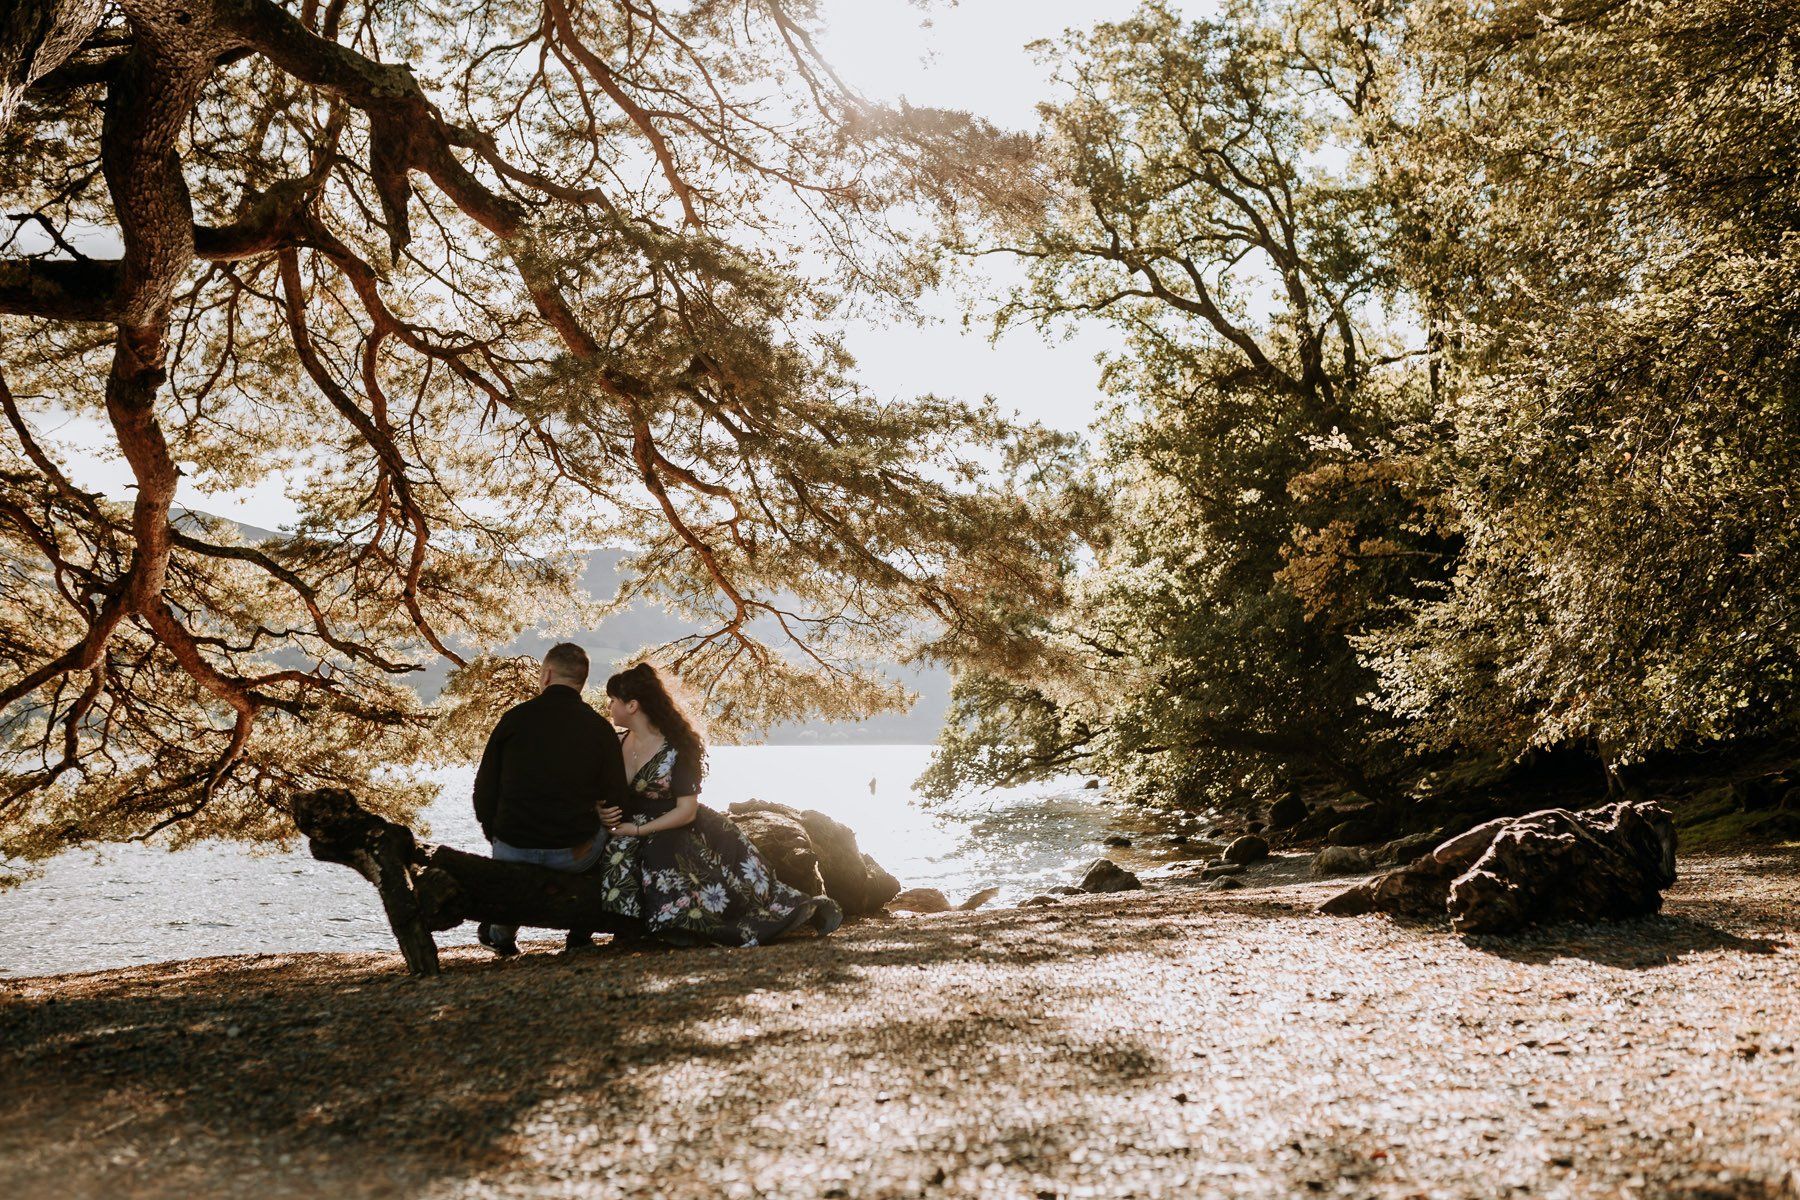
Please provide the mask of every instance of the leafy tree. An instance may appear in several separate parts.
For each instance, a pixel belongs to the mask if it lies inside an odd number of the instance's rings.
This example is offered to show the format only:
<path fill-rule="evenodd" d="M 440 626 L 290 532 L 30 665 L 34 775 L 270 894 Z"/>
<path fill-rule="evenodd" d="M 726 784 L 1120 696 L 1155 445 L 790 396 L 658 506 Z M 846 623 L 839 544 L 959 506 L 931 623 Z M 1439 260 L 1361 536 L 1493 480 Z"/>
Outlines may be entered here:
<path fill-rule="evenodd" d="M 1276 17 L 1236 4 L 1217 20 L 1191 22 L 1154 3 L 1129 20 L 1073 36 L 1054 51 L 1063 98 L 1042 108 L 1062 189 L 1041 228 L 1014 228 L 994 251 L 1022 258 L 1030 280 L 998 310 L 998 325 L 1104 320 L 1122 333 L 1125 350 L 1107 361 L 1104 381 L 1120 403 L 1104 426 L 1093 491 L 1109 495 L 1110 513 L 1091 564 L 1069 562 L 1071 606 L 1026 628 L 1047 650 L 1023 671 L 999 652 L 986 669 L 1013 687 L 971 676 L 961 687 L 932 781 L 940 791 L 1006 762 L 1031 772 L 1066 764 L 1071 730 L 1088 735 L 1077 747 L 1127 788 L 1191 799 L 1266 785 L 1271 771 L 1317 776 L 1377 798 L 1390 797 L 1391 724 L 1367 702 L 1375 683 L 1349 638 L 1380 626 L 1444 569 L 1448 547 L 1424 515 L 1429 489 L 1410 450 L 1427 406 L 1423 347 L 1396 334 L 1388 190 L 1369 153 L 1381 80 L 1380 25 L 1331 5 L 1297 7 Z"/>
<path fill-rule="evenodd" d="M 1019 635 L 1044 647 L 1036 664 L 1012 646 L 994 656 L 994 676 L 962 687 L 934 784 L 995 773 L 1094 765 L 1176 795 L 1235 790 L 1311 769 L 1363 793 L 1402 798 L 1425 760 L 1446 753 L 1515 758 L 1540 747 L 1580 751 L 1613 768 L 1656 752 L 1794 735 L 1800 672 L 1800 414 L 1796 242 L 1800 213 L 1800 9 L 1748 3 L 1302 3 L 1187 26 L 1159 7 L 1071 42 L 1064 78 L 1073 97 L 1047 110 L 1069 188 L 1047 233 L 1010 247 L 1033 260 L 1033 286 L 1002 310 L 1003 319 L 1107 319 L 1131 338 L 1107 379 L 1123 403 L 1108 421 L 1096 485 L 1112 490 L 1108 525 L 1089 562 L 1069 561 L 1066 609 L 1018 616 Z"/>
<path fill-rule="evenodd" d="M 980 596 L 1037 587 L 1055 524 L 985 476 L 992 441 L 1015 436 L 986 408 L 937 400 L 879 403 L 858 389 L 829 323 L 850 305 L 897 307 L 934 276 L 931 219 L 1030 203 L 1029 146 L 955 113 L 883 108 L 860 97 L 817 53 L 810 0 L 757 0 L 666 6 L 654 0 L 293 0 L 24 0 L 0 14 L 0 182 L 13 228 L 0 249 L 0 579 L 0 854 L 30 861 L 96 838 L 285 834 L 284 795 L 301 786 L 353 786 L 371 807 L 401 817 L 429 793 L 404 765 L 459 752 L 515 687 L 518 666 L 482 657 L 524 628 L 593 618 L 574 584 L 583 547 L 630 545 L 633 578 L 613 604 L 652 598 L 691 616 L 701 631 L 666 653 L 735 729 L 810 710 L 852 717 L 898 701 L 897 688 L 859 666 L 871 645 L 905 644 L 925 621 L 955 625 Z M 264 479 L 285 470 L 301 516 L 291 532 L 261 542 L 173 505 L 180 477 L 213 491 Z M 55 430 L 71 416 L 97 423 L 132 471 L 136 496 L 123 507 L 77 487 Z M 458 664 L 441 704 L 428 709 L 402 684 L 430 655 Z M 1021 465 L 1062 452 L 1056 438 L 1022 433 L 1010 452 Z"/>
<path fill-rule="evenodd" d="M 1704 3 L 1425 4 L 1415 16 L 1408 68 L 1418 81 L 1401 161 L 1412 207 L 1437 234 L 1406 242 L 1407 274 L 1419 292 L 1437 297 L 1447 324 L 1449 387 L 1439 412 L 1449 499 L 1468 538 L 1449 594 L 1367 644 L 1382 668 L 1386 701 L 1427 745 L 1518 753 L 1534 747 L 1582 747 L 1615 765 L 1661 750 L 1793 731 L 1800 678 L 1800 339 L 1800 8 L 1708 0 Z"/>

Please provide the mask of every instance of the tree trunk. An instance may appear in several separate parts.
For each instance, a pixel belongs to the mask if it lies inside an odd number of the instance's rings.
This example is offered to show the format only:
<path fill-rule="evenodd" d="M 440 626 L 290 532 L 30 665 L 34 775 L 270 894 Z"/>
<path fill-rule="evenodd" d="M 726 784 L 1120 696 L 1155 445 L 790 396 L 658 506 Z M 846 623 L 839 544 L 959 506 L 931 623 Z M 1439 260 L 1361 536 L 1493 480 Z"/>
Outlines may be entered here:
<path fill-rule="evenodd" d="M 613 915 L 604 908 L 599 874 L 570 875 L 527 864 L 503 863 L 443 846 L 420 843 L 410 829 L 366 811 L 347 790 L 323 789 L 294 796 L 293 817 L 316 859 L 348 865 L 375 884 L 410 973 L 427 977 L 440 973 L 433 933 L 468 921 L 555 929 L 642 933 L 641 922 Z"/>

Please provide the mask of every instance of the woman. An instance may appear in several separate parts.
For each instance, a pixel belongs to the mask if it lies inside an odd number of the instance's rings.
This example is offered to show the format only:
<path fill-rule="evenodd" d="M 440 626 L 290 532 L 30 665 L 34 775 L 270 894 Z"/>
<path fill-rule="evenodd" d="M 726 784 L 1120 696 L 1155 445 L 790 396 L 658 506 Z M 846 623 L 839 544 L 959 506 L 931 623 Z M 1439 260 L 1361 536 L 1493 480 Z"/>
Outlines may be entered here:
<path fill-rule="evenodd" d="M 622 916 L 642 919 L 649 933 L 673 944 L 765 944 L 804 926 L 828 934 L 841 922 L 841 909 L 829 898 L 814 898 L 777 881 L 754 847 L 728 818 L 698 802 L 705 752 L 703 740 L 654 665 L 641 663 L 607 680 L 610 720 L 623 731 L 621 746 L 629 786 L 626 810 L 607 809 L 601 814 L 611 833 L 602 869 L 607 907 Z"/>

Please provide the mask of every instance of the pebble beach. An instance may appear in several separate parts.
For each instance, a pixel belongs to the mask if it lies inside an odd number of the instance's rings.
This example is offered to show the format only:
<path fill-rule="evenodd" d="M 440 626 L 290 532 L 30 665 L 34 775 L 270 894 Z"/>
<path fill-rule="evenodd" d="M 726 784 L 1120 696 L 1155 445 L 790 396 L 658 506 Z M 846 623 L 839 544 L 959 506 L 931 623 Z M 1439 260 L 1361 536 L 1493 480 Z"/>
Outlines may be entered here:
<path fill-rule="evenodd" d="M 1615 925 L 1541 930 L 1516 938 L 1460 939 L 1441 926 L 1314 914 L 1342 882 L 1307 880 L 1281 855 L 1228 892 L 1186 881 L 1032 907 L 853 922 L 832 937 L 753 949 L 558 952 L 548 939 L 513 961 L 452 947 L 440 979 L 407 978 L 395 953 L 308 953 L 214 958 L 0 982 L 0 1178 L 9 1197 L 315 1196 L 740 1198 L 1061 1197 L 1635 1197 L 1706 1200 L 1800 1195 L 1800 850 L 1688 859 L 1661 915 Z"/>

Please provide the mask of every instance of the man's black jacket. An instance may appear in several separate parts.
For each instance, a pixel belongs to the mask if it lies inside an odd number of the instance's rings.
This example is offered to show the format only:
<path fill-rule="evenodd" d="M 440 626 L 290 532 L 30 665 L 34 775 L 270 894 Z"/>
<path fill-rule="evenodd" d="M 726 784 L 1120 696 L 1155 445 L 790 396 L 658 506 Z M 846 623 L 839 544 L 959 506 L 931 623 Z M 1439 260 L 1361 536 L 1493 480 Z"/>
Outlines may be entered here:
<path fill-rule="evenodd" d="M 619 739 L 611 724 L 583 701 L 576 689 L 558 684 L 504 713 L 491 735 L 476 775 L 473 805 L 485 835 L 519 848 L 571 848 L 587 843 L 600 830 L 599 808 L 622 807 L 626 788 Z"/>

